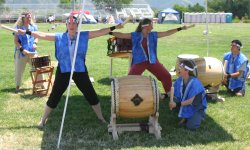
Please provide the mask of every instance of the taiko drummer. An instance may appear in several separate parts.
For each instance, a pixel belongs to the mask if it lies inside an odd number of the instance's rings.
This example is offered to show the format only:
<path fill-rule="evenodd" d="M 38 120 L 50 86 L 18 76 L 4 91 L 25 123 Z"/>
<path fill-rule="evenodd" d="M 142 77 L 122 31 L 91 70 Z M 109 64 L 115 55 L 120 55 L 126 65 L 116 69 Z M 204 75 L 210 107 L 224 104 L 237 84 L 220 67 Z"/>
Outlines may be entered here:
<path fill-rule="evenodd" d="M 115 36 L 115 37 L 127 39 L 131 39 L 132 41 L 132 65 L 130 70 L 128 74 L 131 75 L 141 75 L 146 69 L 149 71 L 160 80 L 164 88 L 166 94 L 162 94 L 161 99 L 164 99 L 170 91 L 172 85 L 172 81 L 171 76 L 169 72 L 159 61 L 157 57 L 157 39 L 163 37 L 171 35 L 176 33 L 179 31 L 188 29 L 187 28 L 187 26 L 180 27 L 176 29 L 172 29 L 167 31 L 161 32 L 152 32 L 153 28 L 153 24 L 152 20 L 145 18 L 139 24 L 135 32 L 130 33 L 110 32 L 110 34 Z"/>
<path fill-rule="evenodd" d="M 28 34 L 41 39 L 51 41 L 55 41 L 55 45 L 56 57 L 59 63 L 57 69 L 54 83 L 52 91 L 46 104 L 43 116 L 38 126 L 39 128 L 43 128 L 45 124 L 48 117 L 52 110 L 56 108 L 60 100 L 62 95 L 68 87 L 74 55 L 74 50 L 76 46 L 78 47 L 77 52 L 74 71 L 73 75 L 73 79 L 80 90 L 84 95 L 89 104 L 91 105 L 99 120 L 103 122 L 106 122 L 102 114 L 100 103 L 96 93 L 90 80 L 85 62 L 87 50 L 88 50 L 88 40 L 91 39 L 108 34 L 110 31 L 124 27 L 121 25 L 113 26 L 109 28 L 105 28 L 94 31 L 84 31 L 80 32 L 79 45 L 76 45 L 77 31 L 79 23 L 79 19 L 75 16 L 71 14 L 66 21 L 67 31 L 63 33 L 54 33 L 34 32 L 30 31 L 18 30 L 18 32 Z"/>
<path fill-rule="evenodd" d="M 174 108 L 179 109 L 178 117 L 182 119 L 181 120 L 179 124 L 183 124 L 189 129 L 193 130 L 199 128 L 201 124 L 201 122 L 205 115 L 205 111 L 207 107 L 206 95 L 205 90 L 201 82 L 195 76 L 195 71 L 196 67 L 192 61 L 188 60 L 184 60 L 180 63 L 179 68 L 179 76 L 175 82 L 174 83 L 174 100 L 169 102 L 169 107 L 171 111 Z"/>

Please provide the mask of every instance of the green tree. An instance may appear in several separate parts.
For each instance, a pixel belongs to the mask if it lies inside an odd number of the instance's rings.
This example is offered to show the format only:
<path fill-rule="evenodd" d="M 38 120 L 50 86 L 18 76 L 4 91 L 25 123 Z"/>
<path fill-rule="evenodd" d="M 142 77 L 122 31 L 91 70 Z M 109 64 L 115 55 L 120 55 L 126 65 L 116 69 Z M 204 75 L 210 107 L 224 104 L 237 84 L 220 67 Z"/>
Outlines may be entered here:
<path fill-rule="evenodd" d="M 188 5 L 188 11 L 191 12 L 204 12 L 205 10 L 205 8 L 198 3 L 196 3 L 196 4 L 192 6 L 190 5 Z"/>
<path fill-rule="evenodd" d="M 5 3 L 5 0 L 0 0 L 0 6 Z"/>
<path fill-rule="evenodd" d="M 240 19 L 246 15 L 247 14 L 249 18 L 250 16 L 250 1 L 248 0 L 209 0 L 208 3 L 208 7 L 212 10 L 216 12 L 232 12 L 234 17 L 236 16 Z"/>
<path fill-rule="evenodd" d="M 108 6 L 112 6 L 117 8 L 118 6 L 118 8 L 121 7 L 122 4 L 129 4 L 134 0 L 92 0 L 96 5 L 98 7 Z"/>
<path fill-rule="evenodd" d="M 182 20 L 183 16 L 183 13 L 188 12 L 188 8 L 180 5 L 175 5 L 174 4 L 173 9 L 179 12 L 180 13 L 180 17 Z"/>

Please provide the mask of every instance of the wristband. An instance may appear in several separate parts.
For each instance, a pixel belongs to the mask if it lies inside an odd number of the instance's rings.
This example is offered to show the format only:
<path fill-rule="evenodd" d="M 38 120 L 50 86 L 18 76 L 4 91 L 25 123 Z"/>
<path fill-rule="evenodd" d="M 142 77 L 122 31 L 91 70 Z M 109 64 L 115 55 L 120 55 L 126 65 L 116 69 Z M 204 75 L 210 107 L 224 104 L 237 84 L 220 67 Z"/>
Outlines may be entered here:
<path fill-rule="evenodd" d="M 113 32 L 110 32 L 107 34 L 112 35 L 113 35 Z"/>
<path fill-rule="evenodd" d="M 181 107 L 181 102 L 176 102 L 176 107 Z"/>
<path fill-rule="evenodd" d="M 180 27 L 176 29 L 178 30 L 176 31 L 181 31 L 182 29 L 182 27 Z"/>
<path fill-rule="evenodd" d="M 227 77 L 228 79 L 231 78 L 231 74 L 227 74 Z"/>
<path fill-rule="evenodd" d="M 116 29 L 116 26 L 112 26 L 111 28 L 110 26 L 110 31 L 112 31 Z"/>
<path fill-rule="evenodd" d="M 21 51 L 19 52 L 23 52 L 23 50 L 24 50 L 21 46 L 19 50 Z"/>
<path fill-rule="evenodd" d="M 37 45 L 37 42 L 32 43 L 36 45 Z"/>
<path fill-rule="evenodd" d="M 27 30 L 26 29 L 26 34 L 31 35 L 33 33 L 31 31 Z"/>

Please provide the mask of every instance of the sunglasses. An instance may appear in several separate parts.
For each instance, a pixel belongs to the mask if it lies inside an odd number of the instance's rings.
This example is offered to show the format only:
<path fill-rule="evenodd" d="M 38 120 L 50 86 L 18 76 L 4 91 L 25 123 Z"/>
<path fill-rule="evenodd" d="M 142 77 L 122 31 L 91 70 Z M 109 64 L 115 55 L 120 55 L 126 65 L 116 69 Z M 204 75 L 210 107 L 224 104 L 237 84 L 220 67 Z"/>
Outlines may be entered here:
<path fill-rule="evenodd" d="M 31 14 L 24 14 L 26 15 L 22 15 L 22 18 L 31 18 Z"/>
<path fill-rule="evenodd" d="M 78 24 L 79 22 L 79 20 L 74 16 L 70 16 L 70 17 L 66 19 L 66 24 Z"/>

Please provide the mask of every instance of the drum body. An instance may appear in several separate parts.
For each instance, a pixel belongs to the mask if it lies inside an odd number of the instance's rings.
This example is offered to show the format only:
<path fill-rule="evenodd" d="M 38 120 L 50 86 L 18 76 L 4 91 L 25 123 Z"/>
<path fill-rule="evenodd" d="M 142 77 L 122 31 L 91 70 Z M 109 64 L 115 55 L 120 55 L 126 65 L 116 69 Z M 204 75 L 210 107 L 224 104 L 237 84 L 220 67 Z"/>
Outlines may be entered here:
<path fill-rule="evenodd" d="M 148 117 L 152 115 L 155 115 L 157 111 L 158 113 L 159 101 L 159 94 L 156 82 L 153 78 L 149 77 L 133 75 L 118 78 L 114 78 L 114 79 L 111 84 L 112 93 L 111 97 L 112 99 L 111 114 L 114 113 L 118 116 L 126 118 L 139 118 Z"/>
<path fill-rule="evenodd" d="M 50 66 L 51 65 L 50 56 L 46 56 L 48 55 L 44 56 L 39 56 L 31 58 L 32 69 L 39 68 L 47 66 Z"/>
<path fill-rule="evenodd" d="M 189 60 L 194 62 L 194 63 L 197 67 L 197 76 L 198 78 L 202 83 L 204 87 L 213 87 L 219 85 L 223 81 L 224 77 L 224 68 L 221 61 L 216 58 L 210 57 L 206 57 L 200 58 L 194 55 L 195 56 L 189 57 L 192 55 L 185 55 L 188 57 L 184 57 L 184 55 L 183 55 L 179 57 L 178 55 L 176 65 L 176 71 L 178 75 L 178 66 L 181 60 Z"/>
<path fill-rule="evenodd" d="M 198 58 L 194 60 L 195 64 L 197 65 L 198 77 L 202 83 L 205 87 L 213 87 L 219 85 L 223 81 L 224 77 L 224 68 L 222 62 L 216 58 L 210 57 L 206 57 L 202 58 Z"/>
<path fill-rule="evenodd" d="M 113 38 L 109 38 L 107 41 L 108 45 L 108 50 L 107 55 L 109 56 L 113 54 L 122 53 L 131 53 L 132 48 L 132 44 L 131 39 L 123 39 L 115 37 L 111 37 Z"/>

